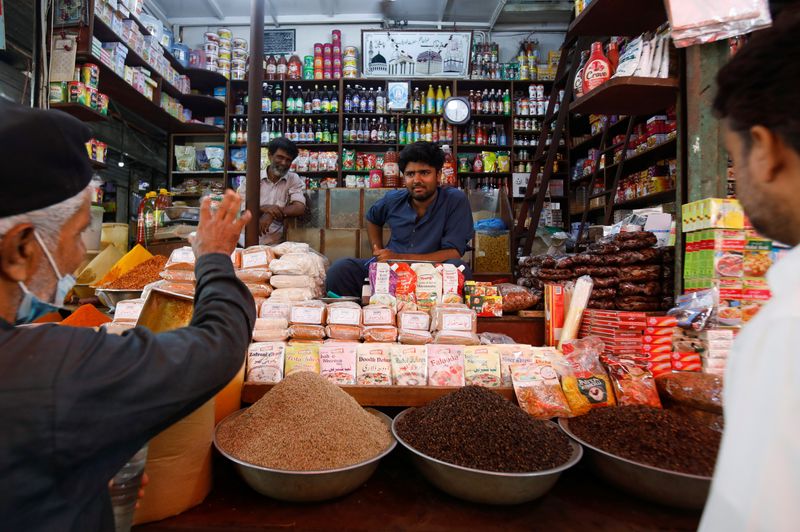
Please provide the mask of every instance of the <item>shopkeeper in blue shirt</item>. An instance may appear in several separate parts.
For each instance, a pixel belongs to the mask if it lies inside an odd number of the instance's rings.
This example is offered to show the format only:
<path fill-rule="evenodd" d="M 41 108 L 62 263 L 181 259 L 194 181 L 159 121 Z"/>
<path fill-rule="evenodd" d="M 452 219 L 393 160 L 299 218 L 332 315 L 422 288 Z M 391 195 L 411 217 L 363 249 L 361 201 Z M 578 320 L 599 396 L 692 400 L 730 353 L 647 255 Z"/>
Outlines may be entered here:
<path fill-rule="evenodd" d="M 360 296 L 370 263 L 375 261 L 384 262 L 395 260 L 429 261 L 465 266 L 465 278 L 471 279 L 471 271 L 461 259 L 474 233 L 472 214 L 466 195 L 457 188 L 443 188 L 438 186 L 445 155 L 437 145 L 429 142 L 416 142 L 405 147 L 400 153 L 399 167 L 404 176 L 406 189 L 389 192 L 371 207 L 367 215 L 367 229 L 373 255 L 370 259 L 345 258 L 337 261 L 329 268 L 327 276 L 327 290 L 341 296 Z M 388 244 L 383 244 L 383 228 L 386 224 L 390 227 L 391 234 Z"/>

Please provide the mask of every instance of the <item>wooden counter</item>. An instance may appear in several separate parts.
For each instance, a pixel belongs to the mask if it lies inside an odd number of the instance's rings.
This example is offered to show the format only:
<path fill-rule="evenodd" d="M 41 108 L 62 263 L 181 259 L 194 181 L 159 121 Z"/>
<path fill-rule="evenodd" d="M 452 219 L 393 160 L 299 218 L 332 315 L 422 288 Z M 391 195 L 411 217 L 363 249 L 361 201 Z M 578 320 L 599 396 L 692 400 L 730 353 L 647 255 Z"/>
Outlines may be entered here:
<path fill-rule="evenodd" d="M 522 317 L 515 315 L 510 315 L 497 318 L 486 318 L 482 317 L 478 318 L 477 325 L 478 333 L 489 332 L 505 334 L 511 337 L 518 343 L 536 346 L 544 345 L 544 312 L 534 313 L 534 317 Z"/>
<path fill-rule="evenodd" d="M 305 530 L 392 531 L 421 530 L 433 532 L 456 531 L 525 531 L 536 530 L 559 531 L 589 530 L 617 532 L 667 530 L 697 530 L 701 513 L 672 509 L 647 502 L 620 491 L 597 477 L 582 463 L 564 474 L 550 493 L 531 503 L 506 507 L 498 507 L 469 503 L 450 497 L 429 484 L 414 468 L 400 447 L 382 461 L 374 476 L 363 486 L 351 494 L 334 501 L 304 504 L 280 502 L 260 495 L 238 478 L 228 462 L 216 455 L 214 488 L 203 504 L 178 516 L 133 528 L 134 532 L 171 532 L 196 531 L 207 532 L 267 530 Z"/>

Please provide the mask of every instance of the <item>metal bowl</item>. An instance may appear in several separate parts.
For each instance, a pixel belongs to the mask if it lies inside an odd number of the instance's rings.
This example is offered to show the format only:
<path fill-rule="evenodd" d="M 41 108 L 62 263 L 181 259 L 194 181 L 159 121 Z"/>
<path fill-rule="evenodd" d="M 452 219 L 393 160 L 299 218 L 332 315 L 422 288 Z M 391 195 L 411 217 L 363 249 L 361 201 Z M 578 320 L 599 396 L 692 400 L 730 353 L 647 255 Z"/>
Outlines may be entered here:
<path fill-rule="evenodd" d="M 528 502 L 543 496 L 554 486 L 562 472 L 577 464 L 582 456 L 582 447 L 571 440 L 572 454 L 567 462 L 555 468 L 531 473 L 509 473 L 479 470 L 452 464 L 436 459 L 417 450 L 404 441 L 397 433 L 397 424 L 411 409 L 406 409 L 395 417 L 392 427 L 393 433 L 398 442 L 410 451 L 415 466 L 430 482 L 443 491 L 455 497 L 477 503 L 501 505 L 510 505 Z M 558 425 L 548 422 L 552 429 L 558 431 Z"/>
<path fill-rule="evenodd" d="M 596 472 L 611 483 L 639 497 L 668 506 L 689 509 L 702 509 L 708 496 L 712 477 L 688 474 L 655 467 L 618 456 L 598 448 L 582 440 L 571 431 L 568 419 L 559 419 L 560 426 L 570 437 L 587 449 L 587 454 Z"/>
<path fill-rule="evenodd" d="M 293 471 L 274 469 L 258 466 L 240 460 L 225 452 L 217 442 L 217 434 L 221 426 L 240 415 L 246 409 L 242 409 L 229 415 L 217 425 L 214 435 L 214 445 L 221 454 L 231 461 L 239 474 L 250 487 L 262 494 L 278 500 L 293 502 L 314 502 L 332 499 L 348 494 L 356 489 L 369 479 L 377 468 L 380 460 L 391 452 L 395 447 L 397 442 L 393 437 L 389 446 L 382 452 L 369 460 L 341 468 L 317 471 Z M 380 419 L 389 430 L 391 424 L 391 418 L 376 410 L 365 409 Z"/>
<path fill-rule="evenodd" d="M 123 289 L 105 289 L 97 288 L 95 292 L 100 302 L 107 306 L 110 310 L 114 310 L 116 306 L 120 301 L 140 298 L 143 290 L 141 289 L 137 290 Z"/>

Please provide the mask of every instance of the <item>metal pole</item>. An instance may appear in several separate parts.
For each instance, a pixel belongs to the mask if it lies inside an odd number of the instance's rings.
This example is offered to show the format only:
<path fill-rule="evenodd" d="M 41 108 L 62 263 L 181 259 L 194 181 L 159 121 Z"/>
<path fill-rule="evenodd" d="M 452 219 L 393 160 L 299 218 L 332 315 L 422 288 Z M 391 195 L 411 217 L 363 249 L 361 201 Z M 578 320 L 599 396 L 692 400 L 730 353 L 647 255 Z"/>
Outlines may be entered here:
<path fill-rule="evenodd" d="M 262 116 L 261 103 L 261 89 L 263 81 L 263 51 L 264 17 L 265 8 L 263 0 L 251 0 L 250 48 L 248 93 L 249 91 L 247 118 L 248 122 L 247 141 L 246 205 L 247 209 L 252 213 L 252 217 L 245 231 L 245 245 L 250 246 L 258 244 L 260 209 L 260 126 Z"/>

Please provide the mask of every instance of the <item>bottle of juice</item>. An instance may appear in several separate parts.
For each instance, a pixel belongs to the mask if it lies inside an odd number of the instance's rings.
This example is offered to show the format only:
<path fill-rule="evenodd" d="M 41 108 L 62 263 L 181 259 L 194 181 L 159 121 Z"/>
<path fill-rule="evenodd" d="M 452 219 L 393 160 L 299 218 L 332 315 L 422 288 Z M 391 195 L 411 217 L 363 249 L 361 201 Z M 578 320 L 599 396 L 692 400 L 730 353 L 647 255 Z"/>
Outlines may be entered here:
<path fill-rule="evenodd" d="M 436 111 L 436 102 L 434 90 L 432 85 L 430 85 L 427 93 L 426 102 L 426 108 L 425 112 L 428 114 L 434 114 Z"/>
<path fill-rule="evenodd" d="M 458 182 L 457 177 L 457 168 L 455 159 L 450 150 L 450 145 L 443 145 L 442 149 L 445 155 L 445 161 L 441 172 L 440 181 L 440 186 L 457 186 Z"/>

